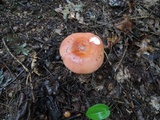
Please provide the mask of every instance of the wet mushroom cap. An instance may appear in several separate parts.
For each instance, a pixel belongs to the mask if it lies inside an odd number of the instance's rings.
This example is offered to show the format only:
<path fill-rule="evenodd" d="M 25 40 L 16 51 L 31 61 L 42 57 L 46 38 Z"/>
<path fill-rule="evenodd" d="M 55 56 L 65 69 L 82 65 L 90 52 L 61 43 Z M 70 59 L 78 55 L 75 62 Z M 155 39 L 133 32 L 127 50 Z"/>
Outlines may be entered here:
<path fill-rule="evenodd" d="M 102 65 L 104 58 L 104 46 L 102 40 L 97 36 L 92 33 L 74 33 L 70 35 L 63 40 L 60 46 L 60 54 L 64 64 L 68 69 L 75 73 L 82 74 L 87 74 L 91 73 L 95 71 Z"/>

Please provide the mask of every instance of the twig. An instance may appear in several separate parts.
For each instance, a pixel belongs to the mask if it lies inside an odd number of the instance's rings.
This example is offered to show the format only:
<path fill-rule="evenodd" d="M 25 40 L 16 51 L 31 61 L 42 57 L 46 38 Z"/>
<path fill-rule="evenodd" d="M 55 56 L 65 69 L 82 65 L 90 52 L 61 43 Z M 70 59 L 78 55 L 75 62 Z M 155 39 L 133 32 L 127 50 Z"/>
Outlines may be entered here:
<path fill-rule="evenodd" d="M 3 43 L 7 51 L 19 64 L 23 67 L 26 72 L 29 72 L 28 68 L 27 68 L 14 56 L 10 51 L 7 45 L 6 44 L 5 40 L 2 38 Z"/>
<path fill-rule="evenodd" d="M 108 61 L 111 66 L 112 64 L 109 59 L 108 55 L 104 50 L 105 57 L 106 55 L 107 61 Z"/>
<path fill-rule="evenodd" d="M 137 17 L 133 17 L 129 18 L 132 20 L 139 19 L 150 18 L 154 19 L 150 16 L 141 16 Z"/>
<path fill-rule="evenodd" d="M 127 51 L 127 48 L 129 47 L 126 47 L 121 59 L 115 69 L 116 72 L 117 70 L 121 64 L 124 57 Z"/>
<path fill-rule="evenodd" d="M 153 10 L 150 9 L 145 7 L 146 6 L 141 5 L 141 7 L 147 11 L 148 13 L 149 11 L 150 16 L 152 14 L 153 15 L 159 18 L 160 18 L 160 15 L 158 13 L 154 13 Z"/>
<path fill-rule="evenodd" d="M 19 74 L 18 72 L 18 75 L 11 81 L 6 85 L 2 87 L 2 90 L 14 82 L 24 71 L 23 69 Z"/>
<path fill-rule="evenodd" d="M 13 77 L 14 77 L 13 73 L 11 71 L 7 65 L 6 66 L 6 62 L 5 64 L 1 59 L 0 61 L 8 70 Z"/>

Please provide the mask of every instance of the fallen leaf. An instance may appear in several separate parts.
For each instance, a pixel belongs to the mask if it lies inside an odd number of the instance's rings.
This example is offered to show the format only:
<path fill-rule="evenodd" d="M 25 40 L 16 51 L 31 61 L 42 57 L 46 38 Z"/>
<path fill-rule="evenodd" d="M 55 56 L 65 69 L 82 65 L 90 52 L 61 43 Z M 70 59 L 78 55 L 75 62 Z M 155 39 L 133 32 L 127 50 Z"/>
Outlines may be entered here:
<path fill-rule="evenodd" d="M 16 35 L 12 34 L 8 34 L 6 37 L 6 38 L 8 42 L 12 42 L 17 43 L 19 41 L 19 37 Z"/>
<path fill-rule="evenodd" d="M 84 24 L 84 18 L 81 16 L 80 15 L 77 11 L 76 15 L 76 19 L 80 22 L 78 23 Z"/>
<path fill-rule="evenodd" d="M 36 66 L 33 70 L 34 73 L 39 76 L 43 76 L 42 75 L 39 71 L 37 67 Z"/>
<path fill-rule="evenodd" d="M 28 46 L 27 48 L 27 43 L 22 43 L 24 44 L 19 44 L 15 45 L 14 50 L 15 48 L 15 52 L 18 56 L 18 54 L 22 53 L 22 54 L 27 56 L 29 53 L 30 52 L 30 48 Z"/>
<path fill-rule="evenodd" d="M 33 52 L 31 56 L 32 57 L 31 68 L 31 69 L 35 69 L 34 68 L 36 65 L 37 60 L 38 56 L 37 58 L 37 53 L 35 52 Z"/>
<path fill-rule="evenodd" d="M 32 56 L 31 69 L 34 71 L 32 72 L 39 76 L 41 76 L 41 75 L 38 70 L 37 65 L 37 58 L 38 60 L 37 54 L 38 53 L 34 52 L 33 51 Z"/>
<path fill-rule="evenodd" d="M 111 91 L 114 89 L 114 84 L 113 83 L 109 83 L 108 86 L 108 90 Z"/>
<path fill-rule="evenodd" d="M 125 15 L 124 20 L 120 21 L 116 23 L 115 22 L 115 27 L 120 30 L 124 32 L 132 31 L 133 27 L 133 23 L 132 22 L 127 15 L 126 17 Z"/>
<path fill-rule="evenodd" d="M 60 12 L 62 12 L 62 7 L 63 6 L 59 5 L 59 8 L 55 8 L 54 10 L 59 13 Z"/>
<path fill-rule="evenodd" d="M 59 24 L 61 25 L 57 26 L 56 30 L 55 28 L 55 33 L 60 34 L 58 35 L 62 35 L 62 31 L 64 28 L 63 24 Z"/>
<path fill-rule="evenodd" d="M 116 78 L 117 82 L 122 83 L 126 80 L 130 79 L 131 77 L 131 76 L 128 69 L 125 67 L 121 67 L 115 77 L 115 80 Z"/>
<path fill-rule="evenodd" d="M 99 91 L 103 90 L 104 86 L 105 85 L 99 85 L 94 88 Z"/>
<path fill-rule="evenodd" d="M 16 56 L 19 61 L 22 62 L 25 60 L 25 55 L 20 55 Z"/>
<path fill-rule="evenodd" d="M 135 46 L 136 44 L 139 48 L 140 46 L 140 48 L 137 53 L 137 56 L 140 57 L 141 57 L 142 54 L 148 54 L 154 51 L 154 48 L 152 46 L 148 45 L 150 42 L 150 40 L 148 39 L 143 39 L 141 43 L 137 42 L 135 42 Z"/>
<path fill-rule="evenodd" d="M 70 2 L 63 7 L 60 5 L 59 4 L 59 8 L 56 8 L 55 11 L 59 13 L 62 13 L 63 15 L 63 19 L 65 19 L 66 21 L 67 18 L 72 19 L 76 19 L 80 22 L 78 23 L 83 23 L 83 17 L 81 17 L 79 12 L 82 12 L 83 8 L 84 5 L 82 3 L 78 4 L 75 4 L 71 2 Z"/>

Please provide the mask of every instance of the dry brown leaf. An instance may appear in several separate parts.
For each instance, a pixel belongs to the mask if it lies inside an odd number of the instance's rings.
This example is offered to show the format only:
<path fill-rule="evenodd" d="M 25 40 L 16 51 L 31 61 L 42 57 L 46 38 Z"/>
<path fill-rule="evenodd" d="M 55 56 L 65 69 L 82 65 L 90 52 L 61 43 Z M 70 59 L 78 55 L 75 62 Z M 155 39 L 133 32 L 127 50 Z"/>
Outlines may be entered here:
<path fill-rule="evenodd" d="M 32 72 L 39 76 L 41 76 L 41 75 L 38 70 L 37 65 L 37 58 L 38 60 L 37 54 L 38 53 L 34 52 L 33 51 L 32 56 L 31 69 L 34 71 Z"/>
<path fill-rule="evenodd" d="M 113 83 L 109 83 L 108 86 L 108 90 L 111 91 L 114 89 L 114 84 Z"/>
<path fill-rule="evenodd" d="M 40 74 L 37 67 L 36 66 L 33 70 L 33 74 L 34 73 L 39 76 L 42 76 L 41 72 Z"/>
<path fill-rule="evenodd" d="M 24 61 L 26 56 L 24 55 L 18 55 L 17 58 L 20 62 L 23 62 Z"/>
<path fill-rule="evenodd" d="M 135 5 L 134 1 L 129 0 L 127 3 L 129 8 L 129 13 L 132 13 L 133 11 L 133 9 Z"/>
<path fill-rule="evenodd" d="M 115 22 L 115 27 L 120 30 L 124 32 L 131 31 L 132 31 L 133 27 L 133 23 L 132 22 L 127 15 L 126 17 L 125 15 L 124 20 L 120 21 L 116 23 Z"/>
<path fill-rule="evenodd" d="M 31 69 L 35 69 L 34 68 L 36 65 L 37 60 L 38 56 L 37 58 L 37 54 L 38 53 L 34 52 L 33 51 L 32 56 Z"/>

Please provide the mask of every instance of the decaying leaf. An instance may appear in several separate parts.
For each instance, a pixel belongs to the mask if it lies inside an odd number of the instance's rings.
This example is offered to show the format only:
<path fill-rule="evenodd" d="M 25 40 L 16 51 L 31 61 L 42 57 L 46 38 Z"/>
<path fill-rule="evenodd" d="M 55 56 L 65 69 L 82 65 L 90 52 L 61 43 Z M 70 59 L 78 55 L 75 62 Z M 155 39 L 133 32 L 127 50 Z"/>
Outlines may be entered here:
<path fill-rule="evenodd" d="M 107 37 L 108 43 L 107 47 L 105 48 L 110 48 L 114 45 L 118 43 L 120 41 L 121 37 L 115 34 L 110 37 Z"/>
<path fill-rule="evenodd" d="M 33 70 L 36 65 L 37 60 L 38 56 L 37 58 L 37 53 L 35 52 L 33 52 L 31 56 L 32 57 L 31 70 L 32 68 Z"/>
<path fill-rule="evenodd" d="M 14 42 L 15 43 L 19 41 L 19 37 L 17 35 L 13 34 L 8 34 L 6 37 L 7 41 L 10 42 Z"/>
<path fill-rule="evenodd" d="M 148 45 L 150 42 L 150 40 L 148 39 L 143 39 L 141 43 L 138 42 L 134 43 L 139 47 L 140 47 L 140 48 L 137 53 L 138 58 L 139 57 L 143 54 L 148 54 L 154 51 L 154 48 L 152 46 Z"/>
<path fill-rule="evenodd" d="M 60 35 L 62 35 L 62 33 L 61 33 L 64 28 L 64 26 L 65 25 L 61 24 L 58 26 L 57 27 L 55 30 L 55 34 L 56 33 Z"/>
<path fill-rule="evenodd" d="M 133 13 L 132 12 L 135 4 L 134 1 L 129 0 L 127 3 L 129 8 L 129 13 Z"/>
<path fill-rule="evenodd" d="M 79 23 L 84 24 L 84 18 L 80 16 L 80 13 L 78 12 L 74 12 L 70 13 L 71 14 L 67 17 L 70 19 L 75 19 L 79 21 Z"/>
<path fill-rule="evenodd" d="M 39 76 L 41 76 L 41 75 L 38 70 L 37 65 L 37 58 L 38 60 L 37 54 L 38 53 L 34 52 L 33 51 L 32 56 L 31 69 L 34 71 L 32 72 Z"/>
<path fill-rule="evenodd" d="M 75 4 L 71 2 L 70 2 L 63 7 L 60 5 L 59 4 L 59 8 L 56 8 L 55 11 L 59 13 L 62 13 L 63 15 L 63 17 L 66 21 L 67 18 L 71 19 L 75 19 L 79 21 L 79 23 L 83 23 L 83 17 L 80 16 L 80 12 L 82 12 L 83 8 L 84 5 L 82 4 Z"/>
<path fill-rule="evenodd" d="M 24 55 L 19 55 L 17 56 L 16 56 L 19 61 L 22 62 L 25 60 L 26 56 Z"/>
<path fill-rule="evenodd" d="M 115 87 L 113 83 L 109 83 L 108 86 L 108 90 L 111 91 L 115 88 L 113 87 Z"/>
<path fill-rule="evenodd" d="M 132 22 L 129 18 L 128 16 L 124 16 L 124 19 L 123 20 L 116 23 L 115 22 L 115 27 L 120 30 L 124 32 L 132 31 L 133 27 L 133 23 Z"/>
<path fill-rule="evenodd" d="M 42 74 L 40 74 L 38 68 L 36 66 L 33 70 L 34 73 L 39 76 L 42 76 Z"/>
<path fill-rule="evenodd" d="M 103 90 L 104 86 L 105 85 L 99 85 L 94 88 L 99 91 L 102 90 Z"/>
<path fill-rule="evenodd" d="M 22 54 L 27 56 L 29 54 L 30 50 L 30 49 L 25 41 L 25 43 L 19 43 L 20 38 L 18 37 L 17 36 L 17 35 L 12 34 L 8 34 L 6 37 L 6 41 L 8 41 L 12 46 L 12 48 L 16 55 L 18 55 Z"/>
<path fill-rule="evenodd" d="M 128 69 L 125 67 L 121 67 L 115 77 L 115 80 L 116 78 L 117 82 L 122 83 L 126 80 L 129 80 L 127 79 L 131 78 L 131 76 Z"/>

